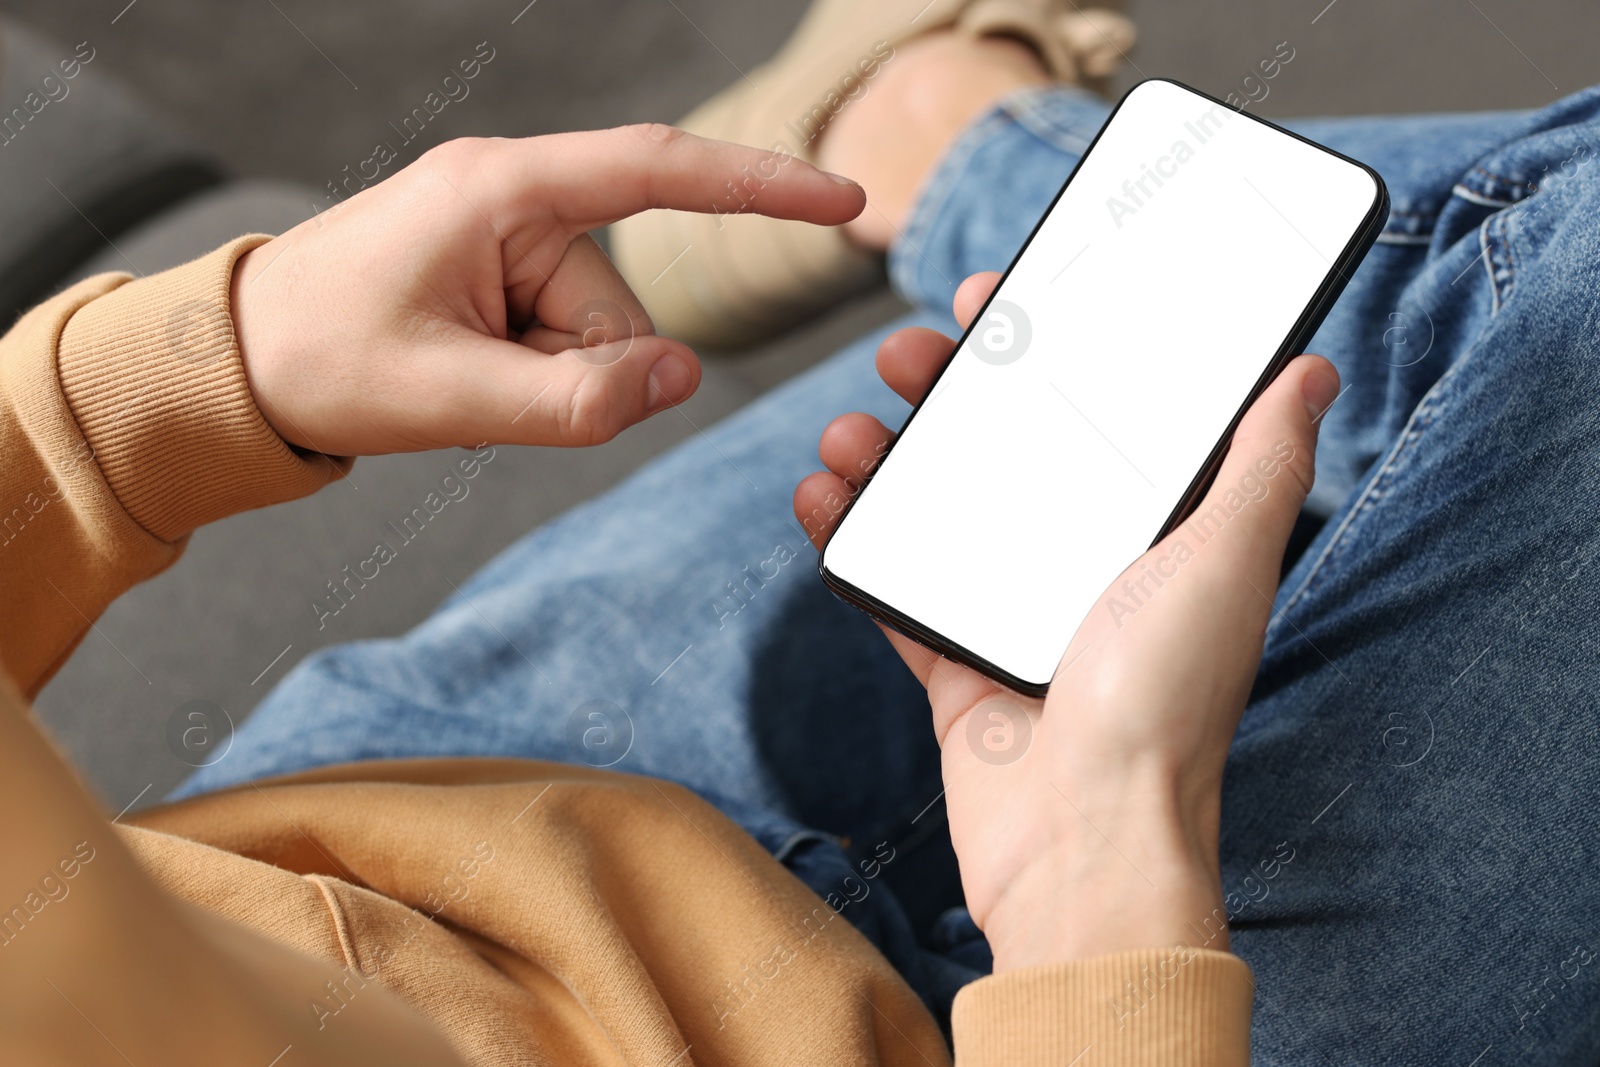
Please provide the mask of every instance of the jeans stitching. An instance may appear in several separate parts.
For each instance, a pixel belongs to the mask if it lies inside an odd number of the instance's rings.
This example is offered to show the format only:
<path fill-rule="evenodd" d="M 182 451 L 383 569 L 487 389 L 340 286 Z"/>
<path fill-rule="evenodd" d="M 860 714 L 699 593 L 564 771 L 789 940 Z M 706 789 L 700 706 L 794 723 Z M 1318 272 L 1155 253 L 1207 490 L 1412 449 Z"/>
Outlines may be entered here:
<path fill-rule="evenodd" d="M 891 274 L 895 289 L 907 300 L 916 302 L 921 288 L 921 268 L 929 262 L 923 249 L 927 247 L 938 223 L 944 216 L 946 207 L 960 183 L 960 179 L 979 149 L 993 142 L 1011 122 L 1010 116 L 1001 108 L 996 108 L 965 132 L 946 154 L 932 177 L 918 194 L 893 259 Z"/>
<path fill-rule="evenodd" d="M 1046 90 L 1027 90 L 1013 95 L 1002 102 L 1001 107 L 1015 119 L 1018 125 L 1040 140 L 1064 154 L 1082 156 L 1093 137 L 1082 132 L 1075 122 L 1064 124 L 1056 120 L 1056 113 L 1065 99 L 1061 88 L 1053 87 Z"/>
<path fill-rule="evenodd" d="M 1502 212 L 1489 217 L 1482 226 L 1485 257 L 1493 298 L 1491 316 L 1498 314 L 1515 289 L 1515 267 L 1508 227 L 1508 215 Z"/>
<path fill-rule="evenodd" d="M 1321 587 L 1328 569 L 1346 554 L 1354 527 L 1375 508 L 1404 467 L 1403 463 L 1414 451 L 1414 446 L 1445 404 L 1458 377 L 1472 364 L 1481 346 L 1481 340 L 1463 353 L 1441 376 L 1417 404 L 1406 425 L 1380 466 L 1364 487 L 1360 498 L 1341 522 L 1335 534 L 1298 587 L 1285 603 L 1281 614 L 1285 614 L 1306 595 Z M 1278 618 L 1273 619 L 1271 630 L 1278 629 Z M 1479 233 L 1486 231 L 1490 220 L 1486 220 Z"/>
<path fill-rule="evenodd" d="M 1403 433 L 1399 436 L 1381 465 L 1364 487 L 1360 498 L 1341 522 L 1339 528 L 1300 584 L 1287 600 L 1272 624 L 1271 630 L 1279 629 L 1279 620 L 1304 597 L 1322 586 L 1326 574 L 1349 550 L 1352 531 L 1384 498 L 1387 491 L 1403 468 L 1403 462 L 1414 450 L 1414 446 L 1428 426 L 1432 424 L 1458 368 L 1469 361 L 1464 357 L 1442 376 L 1422 399 L 1412 414 Z"/>
<path fill-rule="evenodd" d="M 1383 229 L 1377 240 L 1381 242 L 1395 244 L 1430 244 L 1437 225 L 1440 210 L 1412 211 L 1391 207 Z"/>
<path fill-rule="evenodd" d="M 913 302 L 924 287 L 921 283 L 923 268 L 933 262 L 923 250 L 928 247 L 947 206 L 975 156 L 1014 127 L 1061 153 L 1081 156 L 1089 141 L 1085 134 L 1057 123 L 1052 116 L 1077 99 L 1070 91 L 1054 87 L 1025 89 L 1005 97 L 983 118 L 972 124 L 946 152 L 935 172 L 918 193 L 910 217 L 891 260 L 891 275 L 896 292 Z M 945 279 L 953 287 L 959 280 Z"/>
<path fill-rule="evenodd" d="M 1474 167 L 1457 182 L 1457 186 L 1476 196 L 1492 200 L 1507 206 L 1513 205 L 1526 198 L 1528 194 L 1526 181 L 1513 179 L 1489 170 L 1479 165 Z M 1508 191 L 1503 193 L 1495 189 L 1494 185 L 1504 185 Z M 1480 175 L 1488 181 L 1475 181 L 1473 175 Z"/>

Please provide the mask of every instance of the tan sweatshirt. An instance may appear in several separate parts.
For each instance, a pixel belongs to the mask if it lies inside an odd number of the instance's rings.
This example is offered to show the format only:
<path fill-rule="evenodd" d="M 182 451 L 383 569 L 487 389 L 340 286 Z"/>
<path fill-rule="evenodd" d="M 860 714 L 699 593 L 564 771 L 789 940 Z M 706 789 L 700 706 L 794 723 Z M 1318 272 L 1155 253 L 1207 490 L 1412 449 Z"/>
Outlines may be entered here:
<path fill-rule="evenodd" d="M 228 301 L 234 261 L 265 238 L 245 238 L 189 265 L 145 279 L 97 276 L 31 311 L 0 342 L 0 649 L 8 680 L 0 690 L 0 972 L 0 1063 L 221 1063 L 282 1067 L 311 1063 L 524 1064 L 947 1064 L 952 1055 L 919 1000 L 865 938 L 717 811 L 677 785 L 581 767 L 511 760 L 439 760 L 328 768 L 146 811 L 113 826 L 33 720 L 27 704 L 120 592 L 175 563 L 193 529 L 232 513 L 298 497 L 343 474 L 347 461 L 296 452 L 275 435 L 253 404 L 233 334 Z M 986 977 L 960 993 L 953 1018 L 959 1064 L 1245 1064 L 1253 987 L 1247 966 L 1226 952 L 1175 950 L 1131 953 Z"/>

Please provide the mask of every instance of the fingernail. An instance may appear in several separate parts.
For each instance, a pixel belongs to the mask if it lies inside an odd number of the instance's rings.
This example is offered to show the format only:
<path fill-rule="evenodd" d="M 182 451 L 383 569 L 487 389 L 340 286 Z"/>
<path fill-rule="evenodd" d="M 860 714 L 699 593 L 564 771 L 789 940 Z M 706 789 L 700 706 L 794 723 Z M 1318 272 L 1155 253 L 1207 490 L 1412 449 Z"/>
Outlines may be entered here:
<path fill-rule="evenodd" d="M 859 188 L 859 184 L 853 180 L 838 174 L 826 171 L 822 171 L 822 173 L 836 183 L 845 186 L 851 186 Z"/>
<path fill-rule="evenodd" d="M 1302 391 L 1308 414 L 1314 420 L 1322 416 L 1337 398 L 1339 386 L 1338 380 L 1332 375 L 1319 369 L 1309 372 L 1303 380 Z"/>
<path fill-rule="evenodd" d="M 648 403 L 652 411 L 671 406 L 685 399 L 692 383 L 692 373 L 687 363 L 678 355 L 667 355 L 660 358 L 653 366 L 649 376 Z"/>

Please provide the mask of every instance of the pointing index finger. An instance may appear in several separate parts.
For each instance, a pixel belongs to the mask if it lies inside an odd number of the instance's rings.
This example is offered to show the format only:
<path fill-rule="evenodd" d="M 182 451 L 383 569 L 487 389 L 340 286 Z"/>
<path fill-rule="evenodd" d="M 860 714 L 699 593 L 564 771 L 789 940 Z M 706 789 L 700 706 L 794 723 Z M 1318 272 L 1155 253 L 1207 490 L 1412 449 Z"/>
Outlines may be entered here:
<path fill-rule="evenodd" d="M 524 203 L 545 206 L 576 231 L 588 231 L 654 207 L 711 213 L 753 213 L 826 225 L 840 225 L 858 216 L 867 202 L 861 186 L 817 169 L 781 147 L 761 149 L 702 138 L 665 125 L 639 125 L 599 131 L 562 134 L 510 142 L 525 180 L 515 184 L 513 196 Z"/>

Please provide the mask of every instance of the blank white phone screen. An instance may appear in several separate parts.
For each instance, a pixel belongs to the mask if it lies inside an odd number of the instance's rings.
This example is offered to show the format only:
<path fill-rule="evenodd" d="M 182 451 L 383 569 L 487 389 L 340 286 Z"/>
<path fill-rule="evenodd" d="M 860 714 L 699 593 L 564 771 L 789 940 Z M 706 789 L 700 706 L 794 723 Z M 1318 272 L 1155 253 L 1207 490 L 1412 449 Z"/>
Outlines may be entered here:
<path fill-rule="evenodd" d="M 994 298 L 825 548 L 826 572 L 951 643 L 1031 685 L 1047 686 L 1075 631 L 1117 576 L 1148 548 L 1378 202 L 1382 187 L 1363 168 L 1170 82 L 1150 81 L 1129 92 Z"/>

